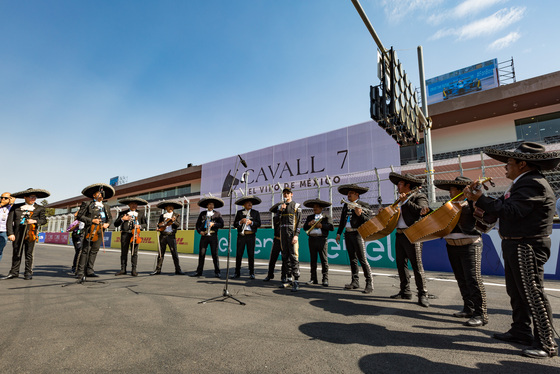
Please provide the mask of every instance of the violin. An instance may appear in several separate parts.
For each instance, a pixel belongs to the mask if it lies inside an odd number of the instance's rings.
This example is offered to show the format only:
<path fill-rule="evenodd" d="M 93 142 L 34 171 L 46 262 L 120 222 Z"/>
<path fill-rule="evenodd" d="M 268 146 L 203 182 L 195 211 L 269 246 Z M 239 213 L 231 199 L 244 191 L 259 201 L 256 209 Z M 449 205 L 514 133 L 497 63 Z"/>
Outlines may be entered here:
<path fill-rule="evenodd" d="M 130 243 L 140 244 L 141 243 L 140 230 L 141 232 L 140 228 L 134 228 L 133 231 L 133 235 L 130 240 Z"/>
<path fill-rule="evenodd" d="M 92 224 L 89 231 L 86 235 L 85 238 L 90 241 L 92 242 L 96 242 L 99 238 L 99 233 L 102 232 L 102 225 L 101 223 L 99 224 Z"/>
<path fill-rule="evenodd" d="M 36 224 L 28 224 L 27 222 L 27 233 L 24 239 L 29 242 L 33 242 L 38 240 L 38 237 L 36 231 Z M 27 218 L 28 219 L 32 216 L 34 212 L 32 211 Z"/>
<path fill-rule="evenodd" d="M 133 228 L 132 229 L 132 233 L 133 235 L 130 240 L 130 243 L 140 244 L 141 242 L 140 231 L 141 231 L 139 227 L 135 227 L 137 226 L 137 221 L 135 217 L 132 221 Z"/>
<path fill-rule="evenodd" d="M 172 225 L 173 221 L 172 218 L 166 218 L 163 222 L 159 223 L 158 222 L 158 226 L 157 230 L 161 232 L 163 232 L 166 228 L 167 226 Z"/>

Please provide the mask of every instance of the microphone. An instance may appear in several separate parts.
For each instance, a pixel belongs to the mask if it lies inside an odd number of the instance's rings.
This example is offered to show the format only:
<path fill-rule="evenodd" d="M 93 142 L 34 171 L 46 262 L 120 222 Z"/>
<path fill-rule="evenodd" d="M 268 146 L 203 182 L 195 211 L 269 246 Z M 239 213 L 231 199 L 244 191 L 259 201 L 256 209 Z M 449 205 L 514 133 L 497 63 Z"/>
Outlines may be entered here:
<path fill-rule="evenodd" d="M 247 168 L 247 164 L 245 160 L 239 155 L 238 156 L 242 165 L 246 168 Z"/>

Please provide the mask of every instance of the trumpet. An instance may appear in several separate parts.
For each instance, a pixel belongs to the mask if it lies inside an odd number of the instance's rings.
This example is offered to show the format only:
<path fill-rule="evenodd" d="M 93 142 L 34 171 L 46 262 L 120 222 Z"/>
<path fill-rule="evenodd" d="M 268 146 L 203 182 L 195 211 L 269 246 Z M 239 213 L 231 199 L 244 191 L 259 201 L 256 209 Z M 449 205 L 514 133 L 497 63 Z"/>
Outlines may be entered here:
<path fill-rule="evenodd" d="M 308 236 L 310 232 L 315 229 L 316 225 L 320 223 L 324 217 L 321 214 L 321 217 L 317 220 L 315 222 L 309 229 L 305 231 Z"/>
<path fill-rule="evenodd" d="M 211 218 L 207 215 L 206 216 L 206 232 L 205 236 L 211 236 L 210 229 Z"/>
<path fill-rule="evenodd" d="M 242 227 L 240 235 L 245 235 L 244 233 L 247 229 L 249 225 L 247 222 L 250 220 L 251 220 L 251 218 L 250 214 L 247 214 L 245 218 L 246 218 L 246 220 Z"/>
<path fill-rule="evenodd" d="M 342 199 L 341 202 L 341 204 L 347 204 L 348 208 L 350 209 L 359 208 L 366 212 L 372 213 L 374 212 L 370 209 L 366 208 L 355 202 L 345 201 L 347 200 Z"/>

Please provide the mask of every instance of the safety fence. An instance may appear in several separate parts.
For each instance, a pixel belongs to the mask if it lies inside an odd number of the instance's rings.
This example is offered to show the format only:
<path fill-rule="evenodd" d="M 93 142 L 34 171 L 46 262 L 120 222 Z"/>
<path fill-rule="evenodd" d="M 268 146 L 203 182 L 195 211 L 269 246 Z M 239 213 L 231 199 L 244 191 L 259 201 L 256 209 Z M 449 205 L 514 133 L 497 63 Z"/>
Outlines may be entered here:
<path fill-rule="evenodd" d="M 482 275 L 504 276 L 503 256 L 501 250 L 501 240 L 496 230 L 493 230 L 483 236 Z M 395 232 L 384 238 L 366 243 L 366 256 L 375 273 L 375 268 L 383 268 L 396 269 L 395 258 Z M 446 245 L 444 239 L 437 239 L 423 243 L 423 262 L 425 270 L 440 272 L 452 272 L 447 255 Z M 552 247 L 550 259 L 544 266 L 545 278 L 560 280 L 560 258 L 559 254 L 560 240 L 560 225 L 555 224 L 551 238 L 552 242 Z M 259 229 L 256 234 L 255 258 L 266 262 L 270 257 L 273 241 L 273 229 Z M 177 234 L 177 248 L 180 253 L 198 254 L 200 235 L 193 230 L 179 230 Z M 327 242 L 329 263 L 340 265 L 349 265 L 348 257 L 344 240 L 337 244 L 335 239 L 336 233 L 331 231 Z M 158 251 L 158 233 L 154 231 L 141 231 L 139 249 L 144 250 Z M 67 233 L 40 233 L 39 241 L 45 243 L 72 245 L 71 236 Z M 307 235 L 302 230 L 299 240 L 299 260 L 303 263 L 309 263 L 310 259 Z M 114 231 L 104 233 L 104 248 L 120 248 L 120 233 Z M 220 256 L 227 256 L 228 246 L 228 230 L 218 230 L 218 248 Z M 237 230 L 232 230 L 231 256 L 235 257 L 237 234 Z M 71 263 L 73 254 L 69 254 L 68 263 Z M 302 277 L 307 276 L 303 270 Z M 170 261 L 167 266 L 172 266 Z M 104 252 L 102 248 L 100 255 Z"/>

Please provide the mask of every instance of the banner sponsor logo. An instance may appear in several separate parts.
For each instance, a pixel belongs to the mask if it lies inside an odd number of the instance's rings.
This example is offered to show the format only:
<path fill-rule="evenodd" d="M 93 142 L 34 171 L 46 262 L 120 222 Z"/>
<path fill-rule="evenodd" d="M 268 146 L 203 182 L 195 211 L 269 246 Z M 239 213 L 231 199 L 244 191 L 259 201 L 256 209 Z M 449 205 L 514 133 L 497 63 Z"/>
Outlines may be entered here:
<path fill-rule="evenodd" d="M 388 188 L 382 188 L 384 200 L 393 200 L 393 186 L 387 179 L 390 165 L 400 166 L 400 156 L 399 147 L 390 136 L 373 121 L 364 123 L 243 154 L 248 166 L 239 170 L 244 174 L 245 182 L 240 182 L 241 174 L 234 176 L 235 167 L 238 163 L 238 157 L 234 156 L 208 163 L 202 165 L 201 194 L 213 193 L 211 194 L 226 196 L 230 186 L 237 187 L 246 184 L 248 194 L 258 195 L 280 193 L 282 188 L 288 187 L 294 190 L 294 200 L 299 201 L 317 197 L 317 191 L 312 187 L 326 187 L 330 183 L 335 186 L 339 184 L 369 182 L 374 180 L 374 168 L 387 168 L 379 171 L 379 177 L 384 180 L 382 184 L 388 183 Z M 370 200 L 377 200 L 377 191 L 372 188 L 370 194 Z M 367 194 L 361 197 L 368 198 Z M 325 195 L 329 190 L 325 189 Z"/>

